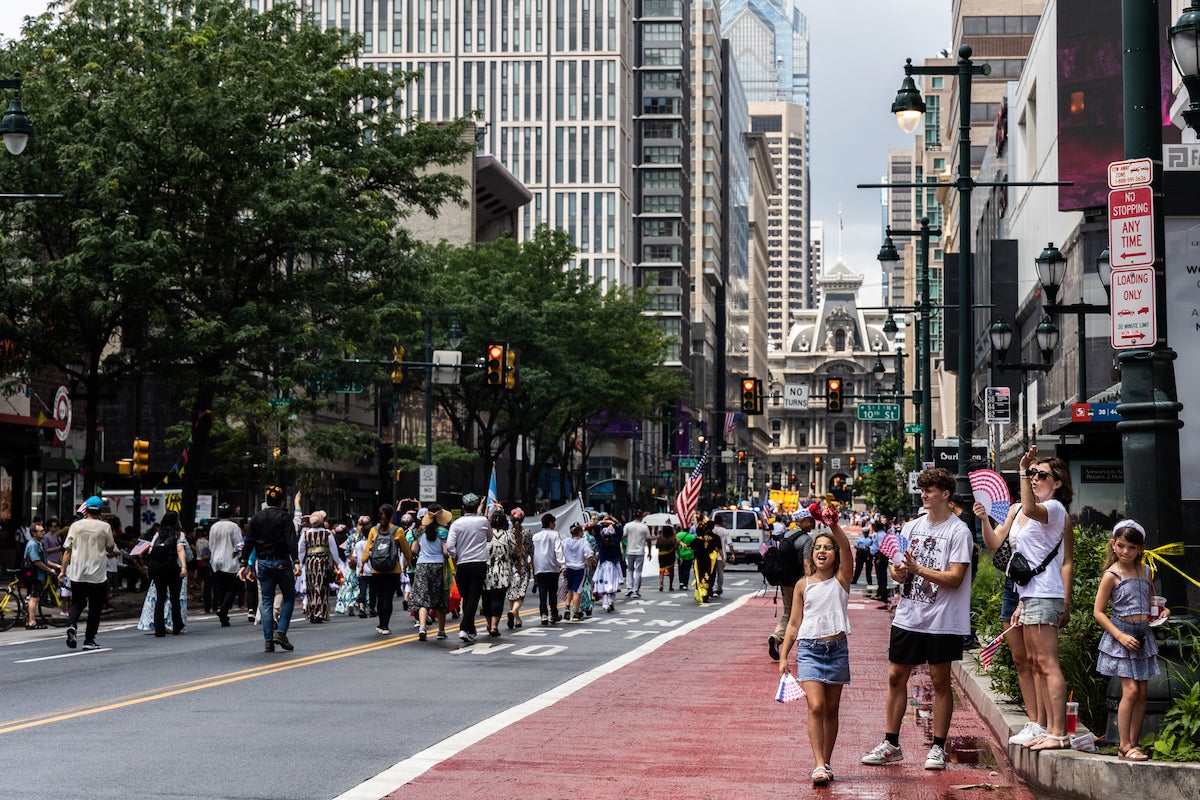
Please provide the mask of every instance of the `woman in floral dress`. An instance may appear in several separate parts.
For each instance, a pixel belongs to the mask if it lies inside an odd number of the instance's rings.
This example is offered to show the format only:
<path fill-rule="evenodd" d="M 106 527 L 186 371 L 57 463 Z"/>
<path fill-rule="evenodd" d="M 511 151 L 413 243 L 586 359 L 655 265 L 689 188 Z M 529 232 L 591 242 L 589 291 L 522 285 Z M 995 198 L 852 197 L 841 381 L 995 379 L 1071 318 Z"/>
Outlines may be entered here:
<path fill-rule="evenodd" d="M 532 556 L 533 552 L 532 533 L 523 528 L 524 510 L 517 508 L 511 512 L 513 542 L 512 553 L 512 576 L 506 596 L 509 603 L 509 610 L 507 614 L 507 629 L 522 628 L 520 613 L 532 576 Z"/>
<path fill-rule="evenodd" d="M 298 557 L 303 567 L 305 602 L 305 616 L 312 623 L 319 623 L 329 619 L 329 576 L 335 563 L 342 564 L 334 533 L 325 527 L 326 512 L 318 510 L 310 514 L 308 526 L 302 528 L 298 544 Z"/>

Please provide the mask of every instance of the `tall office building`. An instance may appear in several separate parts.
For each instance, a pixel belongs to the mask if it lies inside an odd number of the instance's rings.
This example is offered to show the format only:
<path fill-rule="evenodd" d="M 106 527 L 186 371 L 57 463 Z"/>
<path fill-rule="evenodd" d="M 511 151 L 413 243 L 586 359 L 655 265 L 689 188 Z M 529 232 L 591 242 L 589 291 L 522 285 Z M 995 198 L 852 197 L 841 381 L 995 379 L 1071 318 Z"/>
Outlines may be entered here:
<path fill-rule="evenodd" d="M 809 116 L 810 94 L 809 35 L 806 18 L 800 12 L 796 0 L 725 0 L 721 6 L 722 32 L 730 41 L 735 63 L 751 106 L 752 130 L 766 134 L 773 151 L 780 194 L 772 213 L 768 234 L 772 262 L 767 286 L 769 347 L 781 350 L 796 311 L 814 306 L 817 291 L 816 274 L 809 248 L 810 201 L 809 174 Z"/>
<path fill-rule="evenodd" d="M 578 250 L 575 266 L 601 285 L 632 284 L 633 238 L 630 226 L 633 215 L 633 6 L 630 0 L 511 0 L 499 3 L 468 0 L 298 0 L 320 26 L 342 29 L 363 37 L 362 62 L 390 72 L 417 71 L 423 74 L 400 98 L 406 109 L 425 120 L 444 120 L 480 114 L 481 149 L 494 155 L 534 195 L 518 222 L 521 237 L 528 237 L 539 224 L 569 232 Z M 248 0 L 250 7 L 271 7 L 275 0 Z"/>

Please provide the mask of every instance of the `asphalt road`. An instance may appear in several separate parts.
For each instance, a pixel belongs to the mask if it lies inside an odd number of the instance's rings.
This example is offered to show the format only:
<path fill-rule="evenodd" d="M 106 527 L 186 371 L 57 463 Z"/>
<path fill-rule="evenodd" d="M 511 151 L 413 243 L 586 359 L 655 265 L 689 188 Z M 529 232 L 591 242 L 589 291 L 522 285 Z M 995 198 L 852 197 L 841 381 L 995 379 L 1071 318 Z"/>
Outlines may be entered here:
<path fill-rule="evenodd" d="M 724 597 L 702 609 L 685 592 L 657 592 L 655 576 L 648 576 L 642 601 L 621 599 L 614 614 L 597 609 L 590 620 L 540 627 L 535 596 L 526 600 L 523 629 L 461 647 L 452 620 L 450 640 L 419 642 L 398 605 L 391 638 L 374 634 L 375 620 L 339 617 L 321 626 L 295 620 L 290 633 L 295 652 L 263 653 L 260 630 L 236 615 L 232 627 L 222 629 L 213 616 L 191 615 L 188 635 L 158 639 L 137 630 L 132 620 L 104 624 L 97 638 L 103 649 L 92 652 L 66 649 L 62 629 L 31 634 L 13 631 L 0 636 L 0 735 L 8 745 L 4 781 L 6 798 L 223 798 L 332 798 L 464 729 L 534 698 L 762 586 L 758 574 L 747 567 L 729 570 Z"/>

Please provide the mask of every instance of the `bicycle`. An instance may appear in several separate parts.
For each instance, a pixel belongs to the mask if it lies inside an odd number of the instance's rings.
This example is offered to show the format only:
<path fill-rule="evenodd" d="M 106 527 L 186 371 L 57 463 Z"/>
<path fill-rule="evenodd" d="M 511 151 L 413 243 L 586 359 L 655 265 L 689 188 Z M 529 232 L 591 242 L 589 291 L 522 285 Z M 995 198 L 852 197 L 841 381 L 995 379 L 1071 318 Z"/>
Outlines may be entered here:
<path fill-rule="evenodd" d="M 6 569 L 5 573 L 11 578 L 0 596 L 0 631 L 8 630 L 19 621 L 24 621 L 27 617 L 26 596 L 24 592 L 20 570 Z"/>
<path fill-rule="evenodd" d="M 60 627 L 68 624 L 68 619 L 63 613 L 66 609 L 58 592 L 58 588 L 53 576 L 48 574 L 43 582 L 39 598 L 37 612 L 37 619 L 41 622 L 53 627 Z"/>

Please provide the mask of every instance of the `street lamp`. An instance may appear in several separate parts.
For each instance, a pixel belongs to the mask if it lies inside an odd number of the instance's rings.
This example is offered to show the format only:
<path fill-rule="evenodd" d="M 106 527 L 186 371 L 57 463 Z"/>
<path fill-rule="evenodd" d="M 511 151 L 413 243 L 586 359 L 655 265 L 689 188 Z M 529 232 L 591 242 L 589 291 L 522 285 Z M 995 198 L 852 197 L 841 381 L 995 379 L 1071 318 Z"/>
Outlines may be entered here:
<path fill-rule="evenodd" d="M 1035 261 L 1036 271 L 1048 301 L 1045 305 L 1045 311 L 1050 315 L 1073 314 L 1077 316 L 1078 403 L 1086 403 L 1088 395 L 1087 388 L 1086 319 L 1088 315 L 1110 314 L 1110 305 L 1082 303 L 1060 304 L 1056 302 L 1068 263 L 1054 243 L 1049 243 Z M 1097 267 L 1101 282 L 1108 294 L 1111 290 L 1111 267 L 1108 248 L 1097 257 Z"/>
<path fill-rule="evenodd" d="M 1200 133 L 1200 0 L 1192 0 L 1190 7 L 1184 10 L 1174 26 L 1168 29 L 1172 57 L 1181 77 L 1189 96 L 1189 107 L 1181 113 L 1186 123 L 1195 132 Z"/>
<path fill-rule="evenodd" d="M 989 329 L 989 336 L 994 354 L 998 360 L 993 366 L 1002 372 L 1009 371 L 1019 371 L 1021 375 L 1021 431 L 1023 448 L 1026 452 L 1029 448 L 1028 404 L 1027 400 L 1028 384 L 1028 372 L 1045 372 L 1050 369 L 1053 352 L 1058 345 L 1059 329 L 1047 315 L 1035 330 L 1035 337 L 1043 359 L 1043 363 L 1007 363 L 1007 354 L 1013 338 L 1013 329 L 1005 320 L 999 319 L 993 323 Z"/>
<path fill-rule="evenodd" d="M 20 91 L 23 81 L 19 73 L 14 73 L 12 79 L 0 79 L 0 88 L 15 90 L 2 119 L 0 119 L 0 134 L 3 138 L 6 149 L 13 155 L 21 155 L 34 131 L 20 100 Z"/>
<path fill-rule="evenodd" d="M 913 402 L 920 410 L 921 435 L 917 442 L 916 454 L 918 466 L 922 463 L 922 456 L 932 460 L 932 394 L 930 316 L 932 312 L 930 278 L 930 250 L 932 237 L 941 237 L 943 231 L 939 228 L 931 228 L 929 217 L 923 216 L 918 230 L 895 230 L 887 227 L 884 243 L 877 258 L 885 269 L 888 261 L 894 262 L 899 260 L 899 255 L 892 241 L 892 236 L 919 236 L 920 248 L 918 254 L 919 295 L 916 310 L 919 314 L 917 336 L 918 369 L 913 395 Z M 890 310 L 883 329 L 885 333 L 897 333 L 897 327 Z"/>
<path fill-rule="evenodd" d="M 425 338 L 425 365 L 426 375 L 425 400 L 425 444 L 424 465 L 432 465 L 432 421 L 434 362 L 433 339 L 433 318 L 438 317 L 450 317 L 451 321 L 447 333 L 449 343 L 452 350 L 458 350 L 464 336 L 458 321 L 458 311 L 426 311 L 423 315 Z"/>
<path fill-rule="evenodd" d="M 958 274 L 959 292 L 958 315 L 959 330 L 958 345 L 958 404 L 957 417 L 958 449 L 956 493 L 964 506 L 972 496 L 969 475 L 974 408 L 972 398 L 974 323 L 972 316 L 972 302 L 974 290 L 971 244 L 971 193 L 976 184 L 971 175 L 971 148 L 970 139 L 972 80 L 975 75 L 988 75 L 991 71 L 990 65 L 971 63 L 972 48 L 964 43 L 958 49 L 958 62 L 953 66 L 914 66 L 911 59 L 906 59 L 904 80 L 892 106 L 892 110 L 902 131 L 911 134 L 916 132 L 925 110 L 925 104 L 913 80 L 912 75 L 957 76 L 959 117 L 958 174 L 954 185 L 959 197 Z"/>

